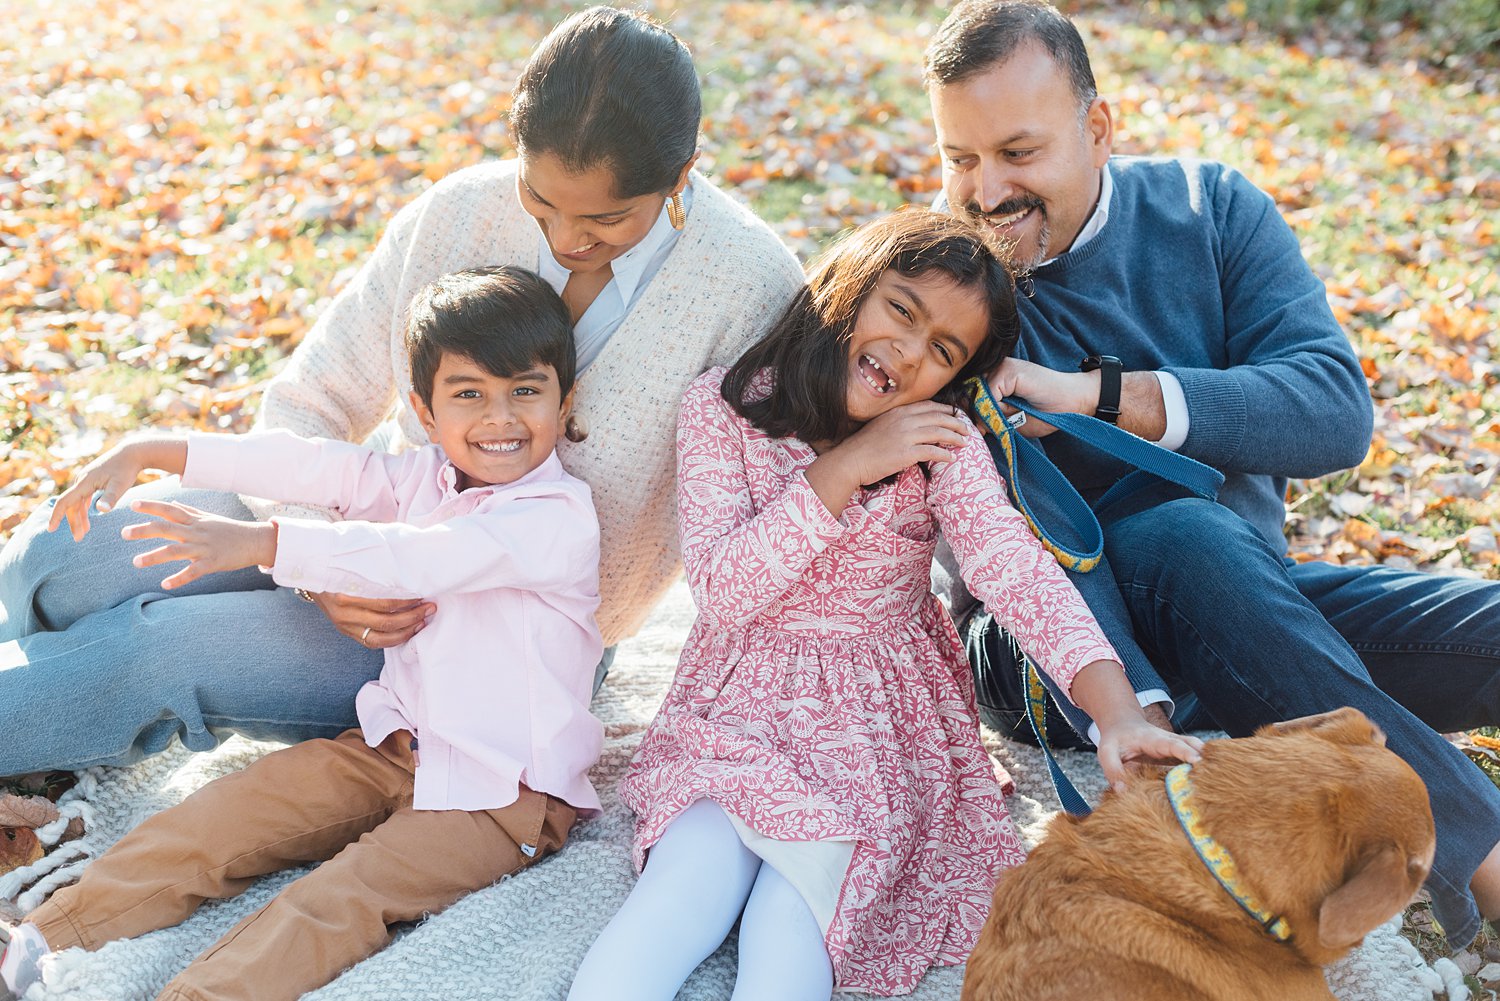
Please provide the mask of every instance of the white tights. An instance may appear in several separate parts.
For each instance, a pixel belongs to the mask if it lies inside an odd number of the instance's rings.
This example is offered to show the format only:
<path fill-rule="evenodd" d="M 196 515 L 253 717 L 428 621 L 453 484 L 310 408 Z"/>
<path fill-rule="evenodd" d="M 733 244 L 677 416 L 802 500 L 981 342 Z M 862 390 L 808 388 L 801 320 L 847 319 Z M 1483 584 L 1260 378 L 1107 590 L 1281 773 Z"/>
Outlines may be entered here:
<path fill-rule="evenodd" d="M 740 925 L 737 980 L 731 1001 L 828 1001 L 833 987 L 832 970 L 819 925 L 803 898 L 775 869 L 746 848 L 727 816 L 718 805 L 707 799 L 697 801 L 673 821 L 650 852 L 648 863 L 629 897 L 592 946 L 574 979 L 568 1001 L 671 1001 L 692 971 L 720 946 L 738 918 Z"/>

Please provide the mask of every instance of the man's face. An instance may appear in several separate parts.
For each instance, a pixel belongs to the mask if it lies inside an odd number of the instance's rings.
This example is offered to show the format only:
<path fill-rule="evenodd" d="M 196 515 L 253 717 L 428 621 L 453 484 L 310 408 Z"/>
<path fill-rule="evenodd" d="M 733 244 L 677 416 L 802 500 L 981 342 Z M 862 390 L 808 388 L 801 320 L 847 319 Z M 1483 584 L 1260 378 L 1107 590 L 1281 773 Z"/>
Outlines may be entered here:
<path fill-rule="evenodd" d="M 1068 250 L 1092 212 L 1099 193 L 1099 172 L 1111 154 L 1112 123 L 1107 104 L 1096 98 L 1080 122 L 1080 104 L 1064 71 L 1039 44 L 1025 44 L 1007 59 L 957 83 L 932 86 L 929 91 L 943 168 L 944 188 L 951 210 L 987 223 L 1012 248 L 1014 262 L 1029 269 Z"/>

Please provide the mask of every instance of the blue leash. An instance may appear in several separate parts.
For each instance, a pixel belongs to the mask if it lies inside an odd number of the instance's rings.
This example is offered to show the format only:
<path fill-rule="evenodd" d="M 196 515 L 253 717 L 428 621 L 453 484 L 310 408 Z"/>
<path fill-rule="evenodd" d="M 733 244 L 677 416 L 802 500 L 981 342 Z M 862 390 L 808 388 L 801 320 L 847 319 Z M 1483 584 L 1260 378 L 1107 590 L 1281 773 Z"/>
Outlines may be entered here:
<path fill-rule="evenodd" d="M 984 378 L 972 378 L 966 385 L 973 395 L 976 410 L 987 431 L 994 436 L 1004 459 L 1003 473 L 1012 502 L 1042 544 L 1067 569 L 1081 573 L 1093 570 L 1103 557 L 1103 531 L 1095 510 L 1102 510 L 1161 480 L 1173 483 L 1204 499 L 1214 500 L 1225 478 L 1219 471 L 1090 416 L 1074 413 L 1045 413 L 1037 410 L 1020 397 L 1006 397 L 1004 403 L 1136 468 L 1111 486 L 1091 508 L 1036 442 L 1020 434 L 1007 420 Z M 1042 749 L 1055 790 L 1066 813 L 1082 816 L 1092 812 L 1087 802 L 1060 767 L 1046 734 L 1045 714 L 1047 691 L 1031 659 L 1023 654 L 1019 658 L 1028 719 Z M 1045 492 L 1055 502 L 1075 542 L 1069 545 L 1042 524 L 1025 498 L 1023 482 Z"/>

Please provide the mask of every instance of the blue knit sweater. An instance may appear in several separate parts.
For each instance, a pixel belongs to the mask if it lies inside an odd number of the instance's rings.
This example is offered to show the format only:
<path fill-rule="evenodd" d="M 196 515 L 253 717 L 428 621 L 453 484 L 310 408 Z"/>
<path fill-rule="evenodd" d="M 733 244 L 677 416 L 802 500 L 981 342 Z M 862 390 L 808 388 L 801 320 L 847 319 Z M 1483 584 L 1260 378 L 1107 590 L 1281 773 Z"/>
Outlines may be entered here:
<path fill-rule="evenodd" d="M 1270 198 L 1233 169 L 1212 162 L 1115 156 L 1109 164 L 1115 186 L 1107 224 L 1091 241 L 1036 270 L 1018 305 L 1023 326 L 1017 356 L 1068 372 L 1090 353 L 1119 356 L 1126 371 L 1166 370 L 1179 379 L 1186 398 L 1191 427 L 1180 452 L 1220 469 L 1227 476 L 1219 500 L 1250 522 L 1281 553 L 1286 479 L 1318 476 L 1362 462 L 1372 434 L 1372 409 L 1365 380 L 1353 351 L 1327 304 L 1325 288 L 1303 259 L 1298 243 Z M 1058 434 L 1044 439 L 1049 454 L 1087 498 L 1095 497 L 1127 470 L 1108 457 Z"/>

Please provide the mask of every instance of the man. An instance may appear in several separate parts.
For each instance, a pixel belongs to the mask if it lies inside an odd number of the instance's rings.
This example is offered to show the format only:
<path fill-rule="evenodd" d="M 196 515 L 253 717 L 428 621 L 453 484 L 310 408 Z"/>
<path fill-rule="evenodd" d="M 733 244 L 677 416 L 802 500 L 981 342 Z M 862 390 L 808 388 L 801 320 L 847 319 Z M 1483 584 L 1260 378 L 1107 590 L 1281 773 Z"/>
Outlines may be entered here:
<path fill-rule="evenodd" d="M 1141 651 L 1174 692 L 1192 692 L 1202 705 L 1184 724 L 1216 725 L 1238 736 L 1262 724 L 1352 705 L 1369 715 L 1428 785 L 1438 831 L 1437 857 L 1429 882 L 1435 913 L 1456 948 L 1474 938 L 1481 914 L 1500 915 L 1500 791 L 1439 734 L 1500 721 L 1500 584 L 1374 567 L 1290 562 L 1282 532 L 1286 482 L 1359 464 L 1369 444 L 1373 415 L 1361 369 L 1294 237 L 1269 197 L 1228 166 L 1196 161 L 1112 156 L 1112 111 L 1097 92 L 1086 51 L 1072 22 L 1049 5 L 1028 0 L 963 0 L 943 23 L 927 50 L 926 69 L 948 206 L 993 228 L 1025 269 L 1020 348 L 990 379 L 995 396 L 1018 394 L 1043 411 L 1092 413 L 1216 468 L 1227 478 L 1216 503 L 1165 490 L 1136 496 L 1105 513 L 1105 563 L 1089 575 L 1085 595 L 1122 647 Z M 1117 462 L 1059 435 L 1045 438 L 1047 453 L 1087 499 L 1095 499 L 1126 470 Z M 1004 697 L 1005 645 L 992 642 L 977 679 L 994 704 Z M 1051 427 L 1029 420 L 1023 432 L 1045 435 Z M 1135 671 L 1136 689 L 1161 685 Z"/>

